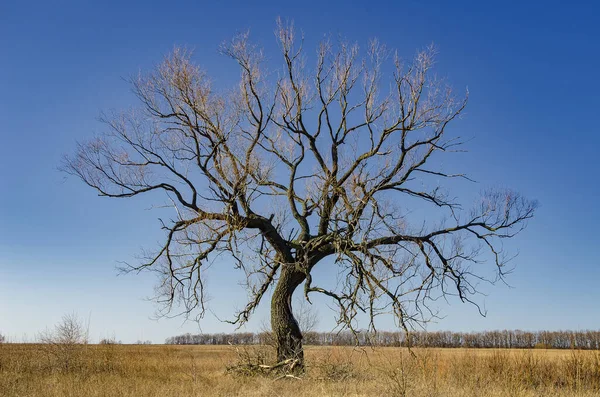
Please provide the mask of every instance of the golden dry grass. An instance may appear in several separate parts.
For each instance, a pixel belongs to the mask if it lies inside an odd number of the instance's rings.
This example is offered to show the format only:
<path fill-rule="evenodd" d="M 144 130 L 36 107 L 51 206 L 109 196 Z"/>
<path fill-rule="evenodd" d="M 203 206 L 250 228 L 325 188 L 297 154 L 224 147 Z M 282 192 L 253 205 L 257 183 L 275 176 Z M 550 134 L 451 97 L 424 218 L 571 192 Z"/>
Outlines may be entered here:
<path fill-rule="evenodd" d="M 306 352 L 308 368 L 302 380 L 289 379 L 277 380 L 267 377 L 226 374 L 226 367 L 238 361 L 240 351 L 245 352 L 250 359 L 266 352 L 265 347 L 236 348 L 228 346 L 140 346 L 131 345 L 83 346 L 75 352 L 65 353 L 49 350 L 45 345 L 0 344 L 0 397 L 24 396 L 159 396 L 163 397 L 196 396 L 475 396 L 600 396 L 600 351 L 522 350 L 414 349 L 416 357 L 412 357 L 404 348 L 355 349 L 342 347 L 307 347 Z"/>

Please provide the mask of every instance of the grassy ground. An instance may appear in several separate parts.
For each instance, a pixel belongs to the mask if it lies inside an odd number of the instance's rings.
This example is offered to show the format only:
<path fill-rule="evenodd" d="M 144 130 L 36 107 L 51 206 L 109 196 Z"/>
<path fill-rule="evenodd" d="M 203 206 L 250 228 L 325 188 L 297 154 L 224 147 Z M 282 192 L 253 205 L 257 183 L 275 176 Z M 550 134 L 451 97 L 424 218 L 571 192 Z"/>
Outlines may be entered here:
<path fill-rule="evenodd" d="M 308 369 L 302 379 L 274 379 L 269 377 L 226 374 L 226 367 L 239 362 L 240 358 L 247 360 L 259 360 L 270 351 L 263 347 L 238 348 L 227 346 L 142 346 L 125 345 L 53 347 L 38 345 L 0 344 L 0 396 L 165 396 L 453 396 L 600 396 L 600 352 L 543 350 L 477 350 L 455 349 L 415 349 L 416 358 L 401 348 L 357 349 L 337 347 L 307 347 L 306 352 Z"/>

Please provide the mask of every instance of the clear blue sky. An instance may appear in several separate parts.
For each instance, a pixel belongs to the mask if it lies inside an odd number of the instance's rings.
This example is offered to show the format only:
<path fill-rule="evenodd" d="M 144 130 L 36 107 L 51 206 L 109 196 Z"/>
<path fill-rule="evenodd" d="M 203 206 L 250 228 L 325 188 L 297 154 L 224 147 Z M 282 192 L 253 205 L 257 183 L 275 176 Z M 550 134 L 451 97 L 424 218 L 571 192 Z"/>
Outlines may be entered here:
<path fill-rule="evenodd" d="M 241 30 L 250 29 L 253 38 L 272 55 L 275 47 L 273 32 L 276 17 L 290 18 L 305 32 L 308 44 L 317 42 L 325 33 L 339 34 L 362 43 L 373 36 L 406 55 L 433 42 L 439 47 L 438 70 L 458 89 L 468 86 L 471 100 L 464 117 L 453 125 L 453 132 L 474 138 L 468 145 L 469 152 L 453 161 L 484 186 L 509 186 L 542 203 L 536 217 L 512 247 L 520 249 L 516 270 L 509 280 L 514 289 L 499 285 L 485 290 L 490 293 L 483 301 L 489 313 L 482 319 L 474 308 L 456 303 L 441 308 L 448 316 L 430 329 L 473 330 L 505 328 L 538 329 L 600 329 L 600 262 L 598 258 L 600 178 L 600 132 L 596 117 L 600 108 L 600 28 L 597 22 L 600 8 L 592 2 L 569 2 L 370 1 L 355 7 L 347 1 L 249 2 L 17 1 L 0 4 L 0 330 L 14 339 L 33 339 L 36 333 L 73 311 L 90 320 L 93 339 L 113 335 L 127 342 L 147 338 L 160 343 L 166 336 L 197 330 L 196 324 L 183 324 L 181 319 L 153 321 L 153 305 L 143 299 L 152 294 L 153 276 L 116 276 L 118 261 L 131 260 L 141 247 L 151 247 L 161 237 L 156 213 L 147 209 L 151 203 L 143 200 L 116 200 L 101 198 L 83 184 L 56 171 L 62 155 L 73 151 L 75 141 L 89 137 L 103 128 L 96 120 L 101 110 L 121 109 L 136 105 L 123 78 L 154 65 L 176 44 L 195 48 L 195 60 L 224 86 L 239 76 L 233 64 L 216 53 L 219 44 Z M 208 281 L 212 310 L 223 315 L 244 304 L 244 294 L 229 266 L 213 270 Z M 210 314 L 203 323 L 204 332 L 233 330 Z M 322 329 L 332 326 L 331 314 L 323 304 L 319 309 Z M 248 326 L 255 330 L 267 314 L 264 306 Z"/>

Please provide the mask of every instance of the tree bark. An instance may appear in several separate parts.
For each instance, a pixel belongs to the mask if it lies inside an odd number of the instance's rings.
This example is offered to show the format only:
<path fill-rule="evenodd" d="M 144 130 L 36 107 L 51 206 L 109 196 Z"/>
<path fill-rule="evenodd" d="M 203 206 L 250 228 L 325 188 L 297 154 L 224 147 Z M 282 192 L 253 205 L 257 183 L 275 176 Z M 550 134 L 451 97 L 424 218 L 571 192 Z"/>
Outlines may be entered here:
<path fill-rule="evenodd" d="M 273 293 L 271 305 L 271 324 L 277 351 L 277 360 L 280 362 L 289 359 L 294 359 L 298 360 L 294 368 L 301 370 L 304 366 L 304 358 L 302 340 L 303 337 L 301 331 L 292 311 L 292 296 L 296 288 L 304 281 L 305 277 L 304 273 L 298 271 L 289 265 L 283 267 L 277 284 Z"/>

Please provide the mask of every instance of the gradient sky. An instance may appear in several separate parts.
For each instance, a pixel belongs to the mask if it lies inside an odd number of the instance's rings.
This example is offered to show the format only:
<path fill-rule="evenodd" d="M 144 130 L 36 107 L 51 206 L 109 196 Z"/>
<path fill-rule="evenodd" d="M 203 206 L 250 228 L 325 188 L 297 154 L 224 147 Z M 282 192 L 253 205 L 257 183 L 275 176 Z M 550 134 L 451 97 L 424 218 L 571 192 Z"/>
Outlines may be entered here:
<path fill-rule="evenodd" d="M 600 108 L 600 47 L 599 6 L 579 1 L 568 2 L 369 1 L 354 7 L 348 1 L 240 2 L 4 1 L 0 6 L 0 329 L 13 340 L 35 340 L 36 333 L 60 320 L 62 314 L 75 312 L 90 323 L 92 340 L 111 335 L 128 343 L 142 338 L 161 343 L 166 336 L 198 331 L 198 325 L 177 319 L 153 321 L 154 305 L 144 299 L 152 294 L 153 276 L 117 276 L 118 261 L 132 260 L 141 247 L 152 247 L 161 237 L 157 216 L 145 200 L 117 200 L 102 198 L 82 183 L 57 171 L 62 154 L 73 152 L 76 140 L 86 139 L 104 128 L 96 119 L 101 111 L 137 106 L 123 78 L 156 64 L 175 45 L 187 45 L 195 50 L 195 59 L 219 84 L 226 86 L 239 76 L 234 64 L 216 53 L 219 44 L 241 30 L 250 29 L 252 38 L 275 57 L 274 27 L 277 16 L 291 19 L 305 32 L 308 48 L 329 32 L 363 44 L 373 36 L 407 56 L 433 42 L 440 52 L 436 69 L 459 91 L 468 86 L 471 99 L 463 118 L 453 125 L 451 132 L 473 138 L 467 146 L 468 151 L 452 161 L 480 183 L 476 187 L 507 186 L 539 200 L 541 205 L 534 220 L 510 247 L 520 252 L 508 286 L 484 287 L 489 296 L 481 299 L 489 314 L 480 318 L 475 308 L 452 301 L 441 310 L 447 316 L 429 328 L 460 331 L 494 329 L 600 329 L 600 262 L 598 258 L 600 179 L 600 133 L 596 117 Z M 225 318 L 244 303 L 245 293 L 235 282 L 241 276 L 227 266 L 211 271 L 208 282 L 211 310 Z M 233 331 L 210 313 L 201 325 L 204 332 Z M 327 330 L 333 325 L 330 309 L 319 299 L 320 329 Z M 256 330 L 268 315 L 264 305 L 246 329 Z"/>

